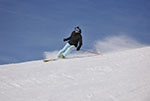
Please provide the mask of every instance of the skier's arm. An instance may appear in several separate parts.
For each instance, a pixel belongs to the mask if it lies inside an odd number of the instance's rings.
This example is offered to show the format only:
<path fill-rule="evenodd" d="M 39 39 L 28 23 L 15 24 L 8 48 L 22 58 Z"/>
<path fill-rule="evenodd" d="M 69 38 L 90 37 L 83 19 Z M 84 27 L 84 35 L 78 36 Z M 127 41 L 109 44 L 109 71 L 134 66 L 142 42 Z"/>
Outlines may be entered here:
<path fill-rule="evenodd" d="M 82 35 L 79 41 L 79 45 L 76 50 L 79 51 L 82 45 Z"/>
<path fill-rule="evenodd" d="M 70 40 L 72 35 L 73 35 L 73 31 L 71 35 L 71 36 L 67 38 L 64 38 L 64 41 Z"/>
<path fill-rule="evenodd" d="M 64 38 L 64 41 L 70 40 L 71 38 L 71 36 L 67 38 Z"/>

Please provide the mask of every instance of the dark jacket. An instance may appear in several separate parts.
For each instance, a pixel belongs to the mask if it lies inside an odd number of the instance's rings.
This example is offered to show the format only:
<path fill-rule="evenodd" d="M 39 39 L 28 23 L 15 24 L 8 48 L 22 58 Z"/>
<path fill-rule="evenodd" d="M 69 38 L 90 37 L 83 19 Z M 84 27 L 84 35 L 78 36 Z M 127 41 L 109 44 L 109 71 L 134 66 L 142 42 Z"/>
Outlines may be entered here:
<path fill-rule="evenodd" d="M 69 41 L 68 43 L 71 45 L 75 45 L 73 46 L 77 47 L 77 50 L 81 50 L 80 49 L 82 45 L 82 41 L 81 30 L 78 32 L 73 31 L 70 37 L 64 39 L 64 41 L 70 40 Z M 79 42 L 79 46 L 78 44 Z"/>

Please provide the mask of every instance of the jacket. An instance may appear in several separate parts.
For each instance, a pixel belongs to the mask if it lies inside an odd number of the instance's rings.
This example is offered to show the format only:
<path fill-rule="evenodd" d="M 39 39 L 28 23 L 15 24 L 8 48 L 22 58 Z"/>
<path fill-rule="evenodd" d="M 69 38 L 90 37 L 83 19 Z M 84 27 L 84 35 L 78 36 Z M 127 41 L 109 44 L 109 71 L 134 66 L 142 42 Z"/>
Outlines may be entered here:
<path fill-rule="evenodd" d="M 75 47 L 77 47 L 77 50 L 80 50 L 81 47 L 82 45 L 82 35 L 81 35 L 81 31 L 77 32 L 73 31 L 70 37 L 64 39 L 64 41 L 68 41 L 68 42 L 70 45 L 74 45 Z M 79 43 L 79 46 L 78 43 Z M 69 41 L 68 40 L 69 40 Z"/>

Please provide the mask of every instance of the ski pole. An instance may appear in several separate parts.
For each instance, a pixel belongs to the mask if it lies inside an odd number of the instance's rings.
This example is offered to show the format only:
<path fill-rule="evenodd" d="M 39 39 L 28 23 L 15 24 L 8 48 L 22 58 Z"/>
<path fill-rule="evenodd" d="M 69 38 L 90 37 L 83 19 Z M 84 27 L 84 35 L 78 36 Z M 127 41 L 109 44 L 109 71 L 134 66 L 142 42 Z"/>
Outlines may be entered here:
<path fill-rule="evenodd" d="M 93 52 L 88 50 L 80 49 L 82 51 L 87 52 L 92 54 L 101 55 L 103 55 L 101 53 Z"/>

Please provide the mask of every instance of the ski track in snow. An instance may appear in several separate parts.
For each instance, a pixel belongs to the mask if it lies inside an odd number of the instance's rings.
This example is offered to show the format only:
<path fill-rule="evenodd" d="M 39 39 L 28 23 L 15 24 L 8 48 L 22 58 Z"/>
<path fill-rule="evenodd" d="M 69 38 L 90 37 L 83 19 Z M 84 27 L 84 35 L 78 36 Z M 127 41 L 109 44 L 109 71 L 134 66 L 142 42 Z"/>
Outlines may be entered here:
<path fill-rule="evenodd" d="M 21 63 L 16 64 L 0 65 L 0 97 L 1 101 L 150 101 L 150 61 L 149 63 L 150 57 L 150 47 L 146 47 L 142 48 L 134 49 L 119 52 L 108 53 L 101 56 L 85 56 L 80 55 L 78 56 L 71 56 L 66 59 L 62 59 L 55 61 L 45 63 L 41 60 Z"/>

